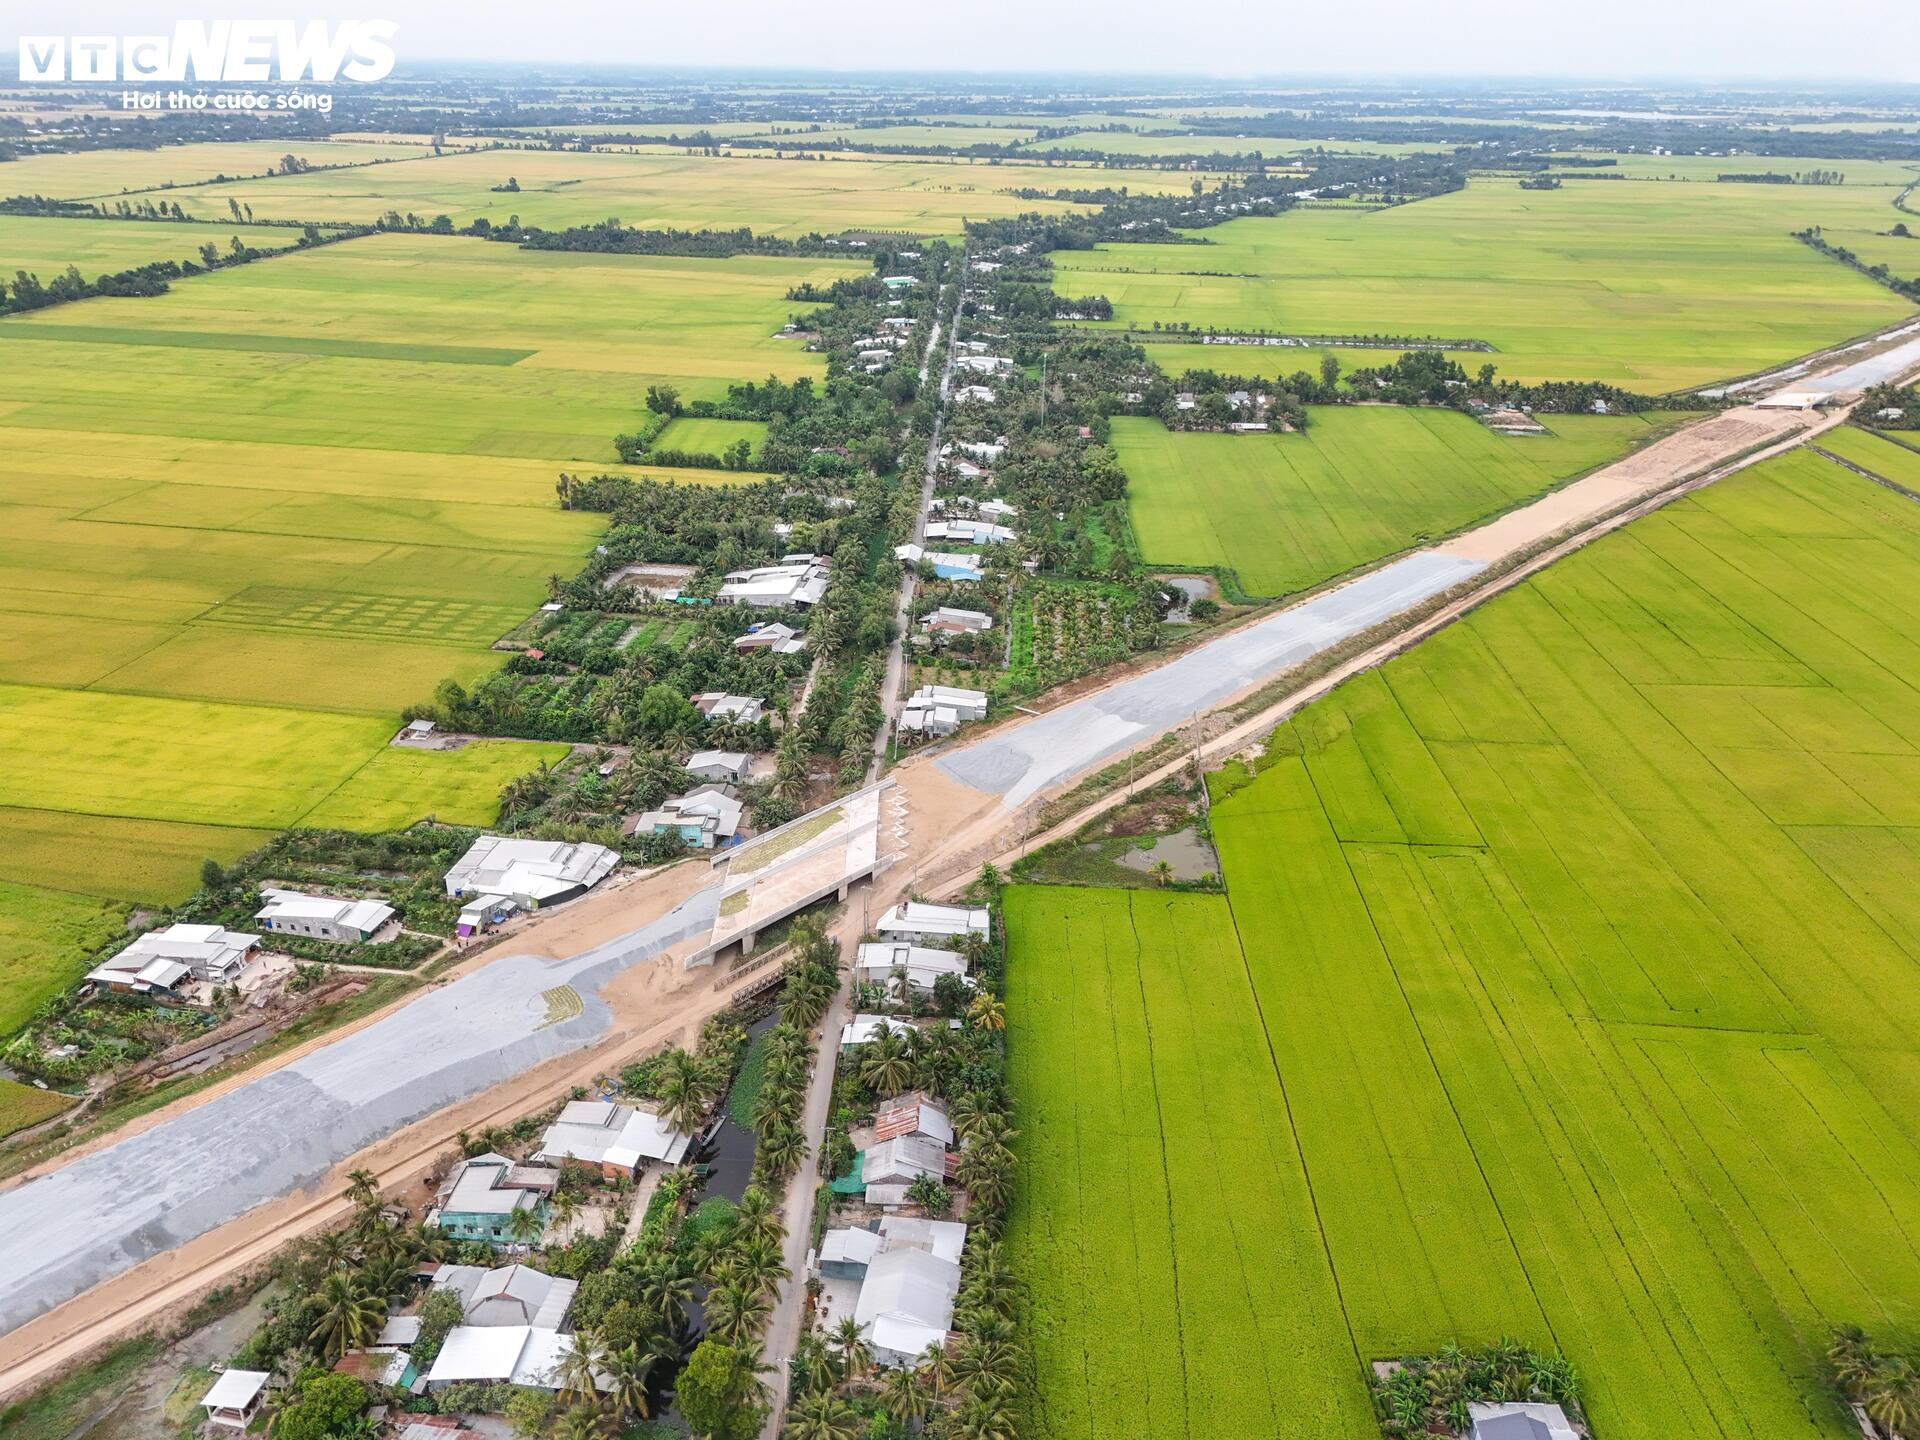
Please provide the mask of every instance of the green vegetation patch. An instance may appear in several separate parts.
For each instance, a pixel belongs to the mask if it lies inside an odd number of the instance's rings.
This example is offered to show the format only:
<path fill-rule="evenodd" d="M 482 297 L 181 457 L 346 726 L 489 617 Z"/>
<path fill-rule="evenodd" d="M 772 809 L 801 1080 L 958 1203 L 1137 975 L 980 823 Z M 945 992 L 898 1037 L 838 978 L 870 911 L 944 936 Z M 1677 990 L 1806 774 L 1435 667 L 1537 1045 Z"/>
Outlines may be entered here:
<path fill-rule="evenodd" d="M 1296 335 L 1408 336 L 1489 341 L 1503 378 L 1595 380 L 1649 393 L 1679 390 L 1749 373 L 1894 322 L 1914 308 L 1881 286 L 1791 238 L 1806 225 L 1886 229 L 1897 216 L 1885 186 L 1701 185 L 1629 181 L 1572 183 L 1554 191 L 1522 191 L 1512 179 L 1477 179 L 1458 192 L 1374 212 L 1304 209 L 1273 218 L 1244 218 L 1194 233 L 1203 245 L 1117 245 L 1055 253 L 1056 287 L 1066 295 L 1104 294 L 1114 302 L 1114 325 L 1267 330 Z"/>
<path fill-rule="evenodd" d="M 681 416 L 670 421 L 653 443 L 653 449 L 720 456 L 743 440 L 749 444 L 751 453 L 757 455 L 766 437 L 768 427 L 765 422 L 715 419 Z"/>
<path fill-rule="evenodd" d="M 201 248 L 210 242 L 225 256 L 236 237 L 249 249 L 268 251 L 292 247 L 302 233 L 289 227 L 194 225 L 164 222 L 100 220 L 0 215 L 0 273 L 11 282 L 14 272 L 24 270 L 48 283 L 74 265 L 87 280 L 161 261 L 201 263 Z"/>
<path fill-rule="evenodd" d="M 1128 475 L 1131 518 L 1143 561 L 1156 568 L 1217 567 L 1235 571 L 1248 594 L 1275 595 L 1296 592 L 1497 513 L 1610 460 L 1687 415 L 1547 417 L 1554 433 L 1544 436 L 1501 436 L 1459 412 L 1384 407 L 1313 408 L 1305 433 L 1259 435 L 1171 432 L 1156 420 L 1120 417 L 1112 421 L 1112 443 Z"/>
<path fill-rule="evenodd" d="M 74 1097 L 8 1079 L 0 1079 L 0 1138 L 48 1119 L 74 1104 Z"/>
<path fill-rule="evenodd" d="M 0 880 L 0 1035 L 9 1035 L 27 1020 L 42 1002 L 76 982 L 86 972 L 90 956 L 124 935 L 125 908 L 108 901 Z"/>
<path fill-rule="evenodd" d="M 22 883 L 101 898 L 148 904 L 171 904 L 185 898 L 196 888 L 202 863 L 209 857 L 226 863 L 266 842 L 273 833 L 267 830 L 39 809 L 0 808 L 0 875 Z"/>
<path fill-rule="evenodd" d="M 1020 1098 L 1023 1193 L 1009 1239 L 1035 1307 L 1036 1436 L 1186 1435 L 1196 1428 L 1302 1437 L 1373 1436 L 1364 1368 L 1372 1360 L 1512 1339 L 1566 1354 L 1580 1374 L 1595 1435 L 1624 1440 L 1723 1430 L 1839 1438 L 1855 1432 L 1820 1371 L 1829 1326 L 1861 1317 L 1903 1333 L 1920 1321 L 1920 1125 L 1912 1102 L 1920 1019 L 1920 506 L 1801 452 L 1691 496 L 1591 546 L 1300 714 L 1228 785 L 1211 812 L 1229 898 L 1017 888 L 1008 897 L 1010 1058 Z"/>
<path fill-rule="evenodd" d="M 447 824 L 485 826 L 497 819 L 500 793 L 508 781 L 543 765 L 558 764 L 569 752 L 565 743 L 479 740 L 447 752 L 385 747 L 300 819 L 303 826 L 367 831 L 398 830 L 428 817 Z"/>
<path fill-rule="evenodd" d="M 5 337 L 15 340 L 54 340 L 80 343 L 151 346 L 409 361 L 440 364 L 515 365 L 537 352 L 503 347 L 430 345 L 362 339 L 176 330 L 148 330 L 130 327 L 36 324 L 25 320 L 7 325 Z"/>

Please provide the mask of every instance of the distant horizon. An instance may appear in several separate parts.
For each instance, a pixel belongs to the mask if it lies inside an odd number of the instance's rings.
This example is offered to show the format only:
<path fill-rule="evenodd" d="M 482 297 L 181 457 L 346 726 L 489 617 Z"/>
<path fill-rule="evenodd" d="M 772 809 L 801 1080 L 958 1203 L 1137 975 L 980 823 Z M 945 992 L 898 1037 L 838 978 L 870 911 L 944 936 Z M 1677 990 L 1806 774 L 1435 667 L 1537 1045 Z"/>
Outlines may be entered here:
<path fill-rule="evenodd" d="M 1354 0 L 1337 10 L 1260 5 L 1256 0 L 1202 0 L 1174 15 L 1136 0 L 980 0 L 964 17 L 903 13 L 879 0 L 839 0 L 801 7 L 775 0 L 735 0 L 723 10 L 640 9 L 622 0 L 577 0 L 535 18 L 505 0 L 475 0 L 455 8 L 435 0 L 312 0 L 308 3 L 156 0 L 27 0 L 0 39 L 8 47 L 22 34 L 154 34 L 183 19 L 310 20 L 388 19 L 396 23 L 401 63 L 714 70 L 719 73 L 956 76 L 1073 76 L 1204 81 L 1231 84 L 1371 78 L 1377 83 L 1455 81 L 1716 85 L 1866 84 L 1920 87 L 1920 7 L 1907 0 L 1836 0 L 1811 24 L 1805 6 L 1785 0 L 1699 0 L 1679 7 L 1666 0 L 1618 0 L 1600 20 L 1583 4 L 1480 0 L 1440 7 L 1427 0 Z"/>

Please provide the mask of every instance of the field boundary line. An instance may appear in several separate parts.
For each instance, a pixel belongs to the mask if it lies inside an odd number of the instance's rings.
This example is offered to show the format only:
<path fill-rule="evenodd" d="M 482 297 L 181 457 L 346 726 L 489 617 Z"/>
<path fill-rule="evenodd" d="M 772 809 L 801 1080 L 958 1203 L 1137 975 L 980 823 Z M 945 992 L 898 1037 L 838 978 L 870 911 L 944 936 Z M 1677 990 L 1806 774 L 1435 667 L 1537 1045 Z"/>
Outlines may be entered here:
<path fill-rule="evenodd" d="M 1885 488 L 1915 503 L 1920 503 L 1920 493 L 1851 460 L 1817 445 L 1809 444 L 1807 448 L 1812 452 Z"/>

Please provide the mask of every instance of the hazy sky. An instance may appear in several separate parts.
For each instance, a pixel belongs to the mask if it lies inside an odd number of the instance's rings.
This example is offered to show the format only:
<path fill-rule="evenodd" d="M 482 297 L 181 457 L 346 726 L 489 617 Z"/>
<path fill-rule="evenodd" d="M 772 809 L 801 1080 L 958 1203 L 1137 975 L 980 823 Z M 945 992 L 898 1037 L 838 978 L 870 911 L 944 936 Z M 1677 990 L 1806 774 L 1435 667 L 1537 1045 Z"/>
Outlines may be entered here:
<path fill-rule="evenodd" d="M 968 0 L 956 6 L 897 0 L 559 0 L 392 0 L 226 3 L 221 0 L 11 0 L 0 8 L 0 51 L 13 49 L 12 34 L 159 33 L 178 19 L 391 19 L 401 26 L 395 45 L 401 61 L 443 58 L 680 65 L 935 71 L 984 70 L 1186 73 L 1232 77 L 1303 75 L 1512 75 L 1920 82 L 1920 0 L 1423 0 L 1156 0 Z"/>

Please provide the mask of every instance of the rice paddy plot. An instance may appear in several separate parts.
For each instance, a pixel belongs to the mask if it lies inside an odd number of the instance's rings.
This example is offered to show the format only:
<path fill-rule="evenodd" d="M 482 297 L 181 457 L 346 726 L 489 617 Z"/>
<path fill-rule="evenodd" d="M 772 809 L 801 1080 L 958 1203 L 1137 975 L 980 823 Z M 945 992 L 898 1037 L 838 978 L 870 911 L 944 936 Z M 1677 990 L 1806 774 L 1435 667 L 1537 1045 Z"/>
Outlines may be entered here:
<path fill-rule="evenodd" d="M 272 831 L 235 826 L 134 819 L 102 814 L 0 807 L 0 873 L 27 885 L 109 900 L 153 905 L 173 903 L 196 887 L 203 862 L 210 857 L 225 864 L 269 841 Z"/>
<path fill-rule="evenodd" d="M 257 218 L 366 223 L 394 210 L 430 218 L 443 213 L 460 225 L 482 216 L 500 224 L 517 214 L 525 224 L 553 228 L 598 223 L 610 217 L 639 228 L 749 229 L 787 237 L 867 228 L 958 236 L 964 220 L 1004 218 L 1027 212 L 1084 212 L 1068 202 L 1024 199 L 1011 192 L 1127 185 L 1137 192 L 1185 192 L 1192 175 L 1027 162 L 986 163 L 857 155 L 820 160 L 776 159 L 770 151 L 742 150 L 723 157 L 685 155 L 664 150 L 643 154 L 517 150 L 471 152 L 369 169 L 298 175 L 165 193 L 192 215 L 226 217 L 229 199 L 251 205 Z M 516 193 L 499 190 L 510 178 L 520 186 Z"/>
<path fill-rule="evenodd" d="M 1226 345 L 1144 341 L 1141 346 L 1149 359 L 1175 380 L 1187 369 L 1207 370 L 1275 382 L 1304 372 L 1318 380 L 1321 355 L 1331 352 L 1339 363 L 1342 377 L 1360 368 L 1391 364 L 1406 352 L 1406 347 L 1319 346 L 1299 345 Z M 1497 356 L 1472 350 L 1447 350 L 1440 353 L 1472 372 Z"/>
<path fill-rule="evenodd" d="M 105 901 L 0 879 L 0 1035 L 11 1035 L 49 998 L 69 987 L 86 972 L 89 957 L 124 934 L 125 907 Z"/>
<path fill-rule="evenodd" d="M 224 256 L 235 238 L 251 249 L 278 250 L 294 246 L 301 232 L 287 227 L 196 225 L 162 222 L 98 220 L 0 215 L 0 273 L 11 283 L 15 272 L 24 271 L 49 283 L 73 265 L 88 280 L 161 261 L 202 263 L 201 248 L 210 243 Z"/>
<path fill-rule="evenodd" d="M 294 140 L 209 142 L 141 149 L 106 149 L 26 156 L 8 163 L 0 174 L 0 194 L 99 199 L 110 203 L 137 192 L 157 203 L 163 198 L 197 214 L 195 188 L 219 177 L 239 178 L 261 176 L 278 169 L 289 152 L 317 167 L 365 164 L 431 155 L 430 146 L 300 139 Z M 223 199 L 217 209 L 220 220 L 231 218 Z"/>
<path fill-rule="evenodd" d="M 697 454 L 721 456 L 743 440 L 749 444 L 751 453 L 757 454 L 765 440 L 768 428 L 765 422 L 686 417 L 675 417 L 662 431 L 654 443 L 655 448 Z"/>
<path fill-rule="evenodd" d="M 379 831 L 400 829 L 430 817 L 447 824 L 485 826 L 497 819 L 501 790 L 513 778 L 565 758 L 569 747 L 559 743 L 482 740 L 448 751 L 387 748 L 378 751 L 357 771 L 298 820 L 303 827 Z"/>
<path fill-rule="evenodd" d="M 1129 515 L 1143 561 L 1157 568 L 1205 567 L 1231 570 L 1249 595 L 1291 594 L 1473 523 L 1612 459 L 1685 417 L 1668 413 L 1656 417 L 1553 416 L 1549 436 L 1501 436 L 1456 411 L 1370 407 L 1314 407 L 1304 433 L 1242 435 L 1169 431 L 1157 420 L 1118 416 L 1112 423 L 1111 444 L 1128 475 Z"/>
<path fill-rule="evenodd" d="M 1692 495 L 1579 552 L 1294 716 L 1253 763 L 1212 777 L 1226 901 L 1077 890 L 1010 892 L 1009 1039 L 1025 1162 L 1009 1240 L 1032 1299 L 1040 1437 L 1365 1433 L 1364 1364 L 1507 1335 L 1564 1351 L 1580 1372 L 1595 1433 L 1619 1440 L 1689 1435 L 1840 1440 L 1857 1432 L 1820 1374 L 1830 1325 L 1904 1333 L 1920 1324 L 1920 986 L 1920 507 L 1821 458 L 1798 451 Z M 1264 1263 L 1246 1236 L 1288 1242 L 1284 1259 Z"/>
<path fill-rule="evenodd" d="M 1497 348 L 1490 359 L 1504 378 L 1599 380 L 1654 394 L 1684 389 L 1756 371 L 1894 322 L 1915 308 L 1883 287 L 1793 239 L 1790 232 L 1812 224 L 1857 229 L 1891 224 L 1891 188 L 1884 186 L 1683 185 L 1636 181 L 1572 183 L 1557 191 L 1523 191 L 1510 179 L 1476 179 L 1461 191 L 1378 211 L 1303 209 L 1270 218 L 1245 218 L 1193 233 L 1203 245 L 1115 244 L 1055 254 L 1055 288 L 1065 295 L 1104 294 L 1114 303 L 1113 327 L 1181 324 L 1200 329 L 1263 329 L 1282 334 L 1482 340 Z"/>

